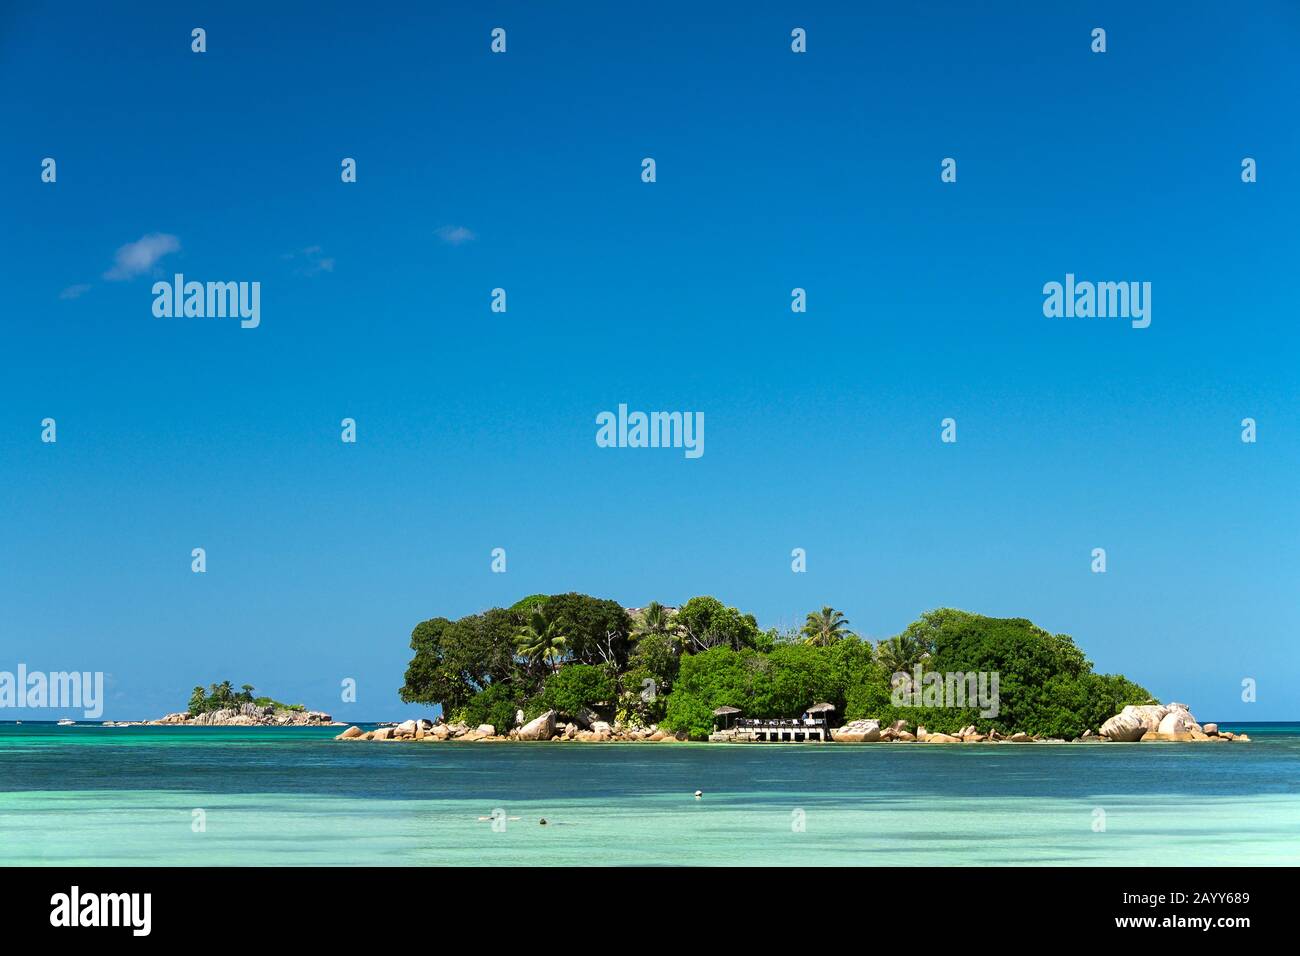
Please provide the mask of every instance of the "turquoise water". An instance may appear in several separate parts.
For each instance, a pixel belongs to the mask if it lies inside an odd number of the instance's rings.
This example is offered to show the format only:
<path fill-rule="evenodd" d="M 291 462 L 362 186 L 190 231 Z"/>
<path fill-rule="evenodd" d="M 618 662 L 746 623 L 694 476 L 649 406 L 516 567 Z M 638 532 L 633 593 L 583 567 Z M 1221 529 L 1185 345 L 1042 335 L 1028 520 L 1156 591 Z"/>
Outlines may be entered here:
<path fill-rule="evenodd" d="M 0 865 L 455 864 L 713 864 L 800 865 L 1010 864 L 1225 865 L 1300 863 L 1300 725 L 1224 725 L 1251 733 L 1251 744 L 950 745 L 471 744 L 334 742 L 335 729 L 51 726 L 0 724 Z M 499 807 L 508 819 L 499 833 L 487 819 Z M 196 808 L 205 813 L 206 831 L 193 831 Z"/>

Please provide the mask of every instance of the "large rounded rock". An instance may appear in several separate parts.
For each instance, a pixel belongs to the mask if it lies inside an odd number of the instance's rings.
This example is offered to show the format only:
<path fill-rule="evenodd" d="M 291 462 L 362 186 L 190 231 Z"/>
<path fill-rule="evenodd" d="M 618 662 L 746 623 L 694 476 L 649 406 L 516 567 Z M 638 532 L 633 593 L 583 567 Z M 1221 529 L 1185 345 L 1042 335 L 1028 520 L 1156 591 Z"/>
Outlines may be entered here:
<path fill-rule="evenodd" d="M 1100 729 L 1100 735 L 1112 741 L 1127 742 L 1134 742 L 1140 740 L 1146 730 L 1142 720 L 1137 716 L 1123 712 L 1110 718 L 1103 723 Z"/>
<path fill-rule="evenodd" d="M 1140 739 L 1146 732 L 1157 732 L 1161 721 L 1171 709 L 1169 706 L 1154 704 L 1150 705 L 1128 705 L 1117 715 L 1111 718 L 1102 725 L 1101 734 L 1109 739 L 1126 742 Z"/>
<path fill-rule="evenodd" d="M 544 740 L 548 741 L 555 735 L 556 721 L 556 714 L 555 710 L 550 710 L 522 726 L 519 730 L 519 740 Z"/>
<path fill-rule="evenodd" d="M 1113 741 L 1129 742 L 1140 740 L 1147 733 L 1159 733 L 1161 723 L 1171 712 L 1178 711 L 1188 713 L 1186 705 L 1175 703 L 1167 705 L 1152 704 L 1148 705 L 1128 705 L 1117 715 L 1107 720 L 1101 727 L 1101 735 Z"/>
<path fill-rule="evenodd" d="M 1203 729 L 1195 721 L 1190 712 L 1185 709 L 1174 709 L 1163 717 L 1157 729 L 1160 734 L 1167 735 L 1189 734 L 1194 731 L 1199 733 Z"/>
<path fill-rule="evenodd" d="M 841 727 L 831 731 L 832 740 L 843 742 L 875 742 L 880 740 L 882 736 L 879 720 L 874 719 L 865 719 L 851 722 Z"/>

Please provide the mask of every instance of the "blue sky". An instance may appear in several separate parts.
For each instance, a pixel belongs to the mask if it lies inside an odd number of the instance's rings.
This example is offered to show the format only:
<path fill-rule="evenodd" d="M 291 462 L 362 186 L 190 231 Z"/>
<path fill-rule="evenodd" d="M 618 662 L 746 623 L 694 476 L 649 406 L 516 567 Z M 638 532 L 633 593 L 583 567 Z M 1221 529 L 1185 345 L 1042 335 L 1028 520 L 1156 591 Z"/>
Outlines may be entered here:
<path fill-rule="evenodd" d="M 432 615 L 460 616 L 536 592 L 581 591 L 636 605 L 709 593 L 782 626 L 829 602 L 869 637 L 889 636 L 934 606 L 1025 618 L 1075 638 L 1102 671 L 1121 671 L 1207 720 L 1282 720 L 1300 716 L 1295 638 L 1299 552 L 1296 284 L 1300 8 L 1262 1 L 1248 9 L 1200 2 L 1132 12 L 1125 4 L 928 4 L 918 11 L 851 3 L 799 4 L 424 4 L 417 13 L 344 4 L 8 4 L 0 14 L 0 273 L 5 301 L 0 409 L 0 667 L 108 672 L 107 718 L 144 718 L 182 707 L 193 684 L 229 679 L 354 720 L 417 713 L 397 702 L 411 626 Z M 152 316 L 153 276 L 261 282 L 261 325 Z M 706 413 L 706 453 L 596 447 L 594 415 L 618 406 Z M 1042 285 L 1065 276 L 1152 282 L 1152 323 L 1043 317 Z M 131 277 L 112 275 L 119 248 L 158 233 L 180 245 Z M 341 418 L 358 420 L 358 444 L 339 442 Z M 507 54 L 489 53 L 489 30 L 507 29 Z M 343 677 L 358 680 L 358 703 L 338 702 Z M 208 573 L 190 573 L 191 548 L 207 549 Z M 808 30 L 808 54 L 789 51 L 794 26 Z M 808 289 L 808 313 L 789 311 L 793 287 Z M 958 420 L 957 444 L 939 442 L 942 418 Z M 492 288 L 507 288 L 509 312 L 489 311 Z M 358 182 L 340 182 L 341 158 L 357 158 Z M 507 549 L 508 573 L 490 573 L 492 548 Z M 40 443 L 44 417 L 58 420 L 58 444 Z M 1240 442 L 1244 416 L 1258 419 L 1258 443 Z M 1092 548 L 1107 549 L 1107 574 L 1090 573 Z M 958 160 L 958 182 L 940 183 L 942 158 Z M 790 572 L 793 547 L 807 549 L 808 573 Z M 207 29 L 208 53 L 190 52 L 194 26 Z M 1259 182 L 1240 182 L 1245 156 L 1258 160 Z M 1242 678 L 1258 680 L 1258 702 L 1240 701 Z M 45 156 L 58 160 L 56 184 L 39 180 Z M 1095 26 L 1107 29 L 1107 53 L 1089 51 Z M 657 159 L 657 183 L 639 180 L 645 156 Z"/>

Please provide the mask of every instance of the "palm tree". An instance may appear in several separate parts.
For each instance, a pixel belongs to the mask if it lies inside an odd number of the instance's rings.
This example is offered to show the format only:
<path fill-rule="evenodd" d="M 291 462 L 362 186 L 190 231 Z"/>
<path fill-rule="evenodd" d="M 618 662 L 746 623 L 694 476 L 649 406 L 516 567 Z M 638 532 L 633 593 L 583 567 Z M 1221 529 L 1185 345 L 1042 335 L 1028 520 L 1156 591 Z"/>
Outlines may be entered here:
<path fill-rule="evenodd" d="M 567 647 L 568 640 L 560 631 L 560 624 L 540 607 L 535 607 L 529 613 L 526 624 L 520 628 L 516 638 L 516 645 L 520 653 L 533 664 L 549 665 L 553 671 L 558 669 L 558 660 L 563 657 Z"/>
<path fill-rule="evenodd" d="M 633 633 L 637 639 L 648 636 L 668 635 L 674 633 L 676 629 L 665 607 L 657 601 L 650 601 L 643 610 L 639 618 L 634 624 Z"/>
<path fill-rule="evenodd" d="M 227 680 L 221 683 L 220 688 L 221 699 L 224 704 L 229 704 L 233 702 L 235 697 L 231 681 Z"/>
<path fill-rule="evenodd" d="M 847 635 L 849 622 L 843 613 L 828 606 L 824 606 L 819 613 L 808 613 L 806 622 L 801 631 L 805 644 L 816 646 L 829 646 Z"/>
<path fill-rule="evenodd" d="M 927 656 L 925 649 L 919 640 L 911 635 L 904 633 L 878 643 L 876 651 L 877 660 L 888 674 L 908 673 Z"/>

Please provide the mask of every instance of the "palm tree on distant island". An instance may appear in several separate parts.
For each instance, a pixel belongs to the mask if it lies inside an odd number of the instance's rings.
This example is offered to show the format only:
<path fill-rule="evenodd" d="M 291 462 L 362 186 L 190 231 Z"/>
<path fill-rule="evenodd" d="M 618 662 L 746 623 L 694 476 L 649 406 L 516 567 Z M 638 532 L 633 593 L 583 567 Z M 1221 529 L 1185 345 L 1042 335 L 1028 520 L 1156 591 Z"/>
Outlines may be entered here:
<path fill-rule="evenodd" d="M 801 631 L 805 644 L 826 647 L 847 636 L 849 622 L 843 612 L 824 605 L 820 612 L 809 613 Z"/>

